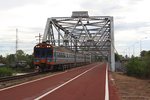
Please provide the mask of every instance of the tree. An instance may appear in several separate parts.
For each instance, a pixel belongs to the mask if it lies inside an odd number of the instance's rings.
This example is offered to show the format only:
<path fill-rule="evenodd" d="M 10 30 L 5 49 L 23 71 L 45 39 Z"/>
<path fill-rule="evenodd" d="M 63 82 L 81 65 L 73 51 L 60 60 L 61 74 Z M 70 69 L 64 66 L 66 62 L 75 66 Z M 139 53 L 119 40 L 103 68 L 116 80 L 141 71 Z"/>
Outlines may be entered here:
<path fill-rule="evenodd" d="M 0 55 L 0 63 L 4 62 L 3 61 L 3 57 L 4 56 Z"/>
<path fill-rule="evenodd" d="M 26 59 L 28 66 L 29 64 L 30 68 L 34 68 L 33 61 L 34 58 L 33 55 L 27 55 L 29 54 L 26 55 L 27 61 Z"/>
<path fill-rule="evenodd" d="M 22 60 L 26 60 L 26 55 L 23 50 L 17 50 L 16 55 L 18 61 Z"/>
<path fill-rule="evenodd" d="M 122 58 L 123 60 L 123 56 L 116 53 L 115 54 L 115 61 L 120 61 Z"/>
<path fill-rule="evenodd" d="M 11 55 L 7 55 L 6 58 L 6 62 L 7 64 L 11 64 L 11 63 L 15 62 L 15 54 L 9 54 Z"/>
<path fill-rule="evenodd" d="M 140 56 L 143 57 L 146 55 L 147 51 L 143 50 L 142 52 L 141 50 Z"/>
<path fill-rule="evenodd" d="M 141 55 L 140 59 L 139 57 L 133 57 L 128 61 L 126 65 L 127 69 L 127 74 L 130 75 L 136 76 L 139 77 L 150 78 L 150 51 L 144 51 L 146 50 L 142 51 L 140 55 Z"/>

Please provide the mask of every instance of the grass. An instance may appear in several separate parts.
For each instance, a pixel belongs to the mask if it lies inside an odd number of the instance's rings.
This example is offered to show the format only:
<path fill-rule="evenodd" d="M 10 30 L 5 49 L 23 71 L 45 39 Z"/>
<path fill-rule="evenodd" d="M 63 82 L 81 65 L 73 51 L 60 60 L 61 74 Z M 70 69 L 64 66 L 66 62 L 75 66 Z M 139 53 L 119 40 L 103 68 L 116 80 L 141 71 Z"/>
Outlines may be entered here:
<path fill-rule="evenodd" d="M 0 70 L 0 77 L 12 76 L 15 71 L 8 67 L 1 67 Z"/>

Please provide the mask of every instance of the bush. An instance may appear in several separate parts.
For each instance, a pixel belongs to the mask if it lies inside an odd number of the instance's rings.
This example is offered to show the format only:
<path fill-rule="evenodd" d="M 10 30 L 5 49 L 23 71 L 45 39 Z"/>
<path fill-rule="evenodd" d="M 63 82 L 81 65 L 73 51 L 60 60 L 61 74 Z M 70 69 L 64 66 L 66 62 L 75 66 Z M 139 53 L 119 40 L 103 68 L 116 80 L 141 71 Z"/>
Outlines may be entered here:
<path fill-rule="evenodd" d="M 5 67 L 1 67 L 0 70 L 0 77 L 11 76 L 12 76 L 12 75 L 14 72 L 11 68 Z"/>
<path fill-rule="evenodd" d="M 127 74 L 131 76 L 143 77 L 145 72 L 145 65 L 140 59 L 136 58 L 132 58 L 127 64 L 126 66 L 127 68 Z"/>
<path fill-rule="evenodd" d="M 149 56 L 145 56 L 143 59 L 143 60 L 145 63 L 145 72 L 144 76 L 147 78 L 150 78 L 150 56 L 148 55 Z"/>

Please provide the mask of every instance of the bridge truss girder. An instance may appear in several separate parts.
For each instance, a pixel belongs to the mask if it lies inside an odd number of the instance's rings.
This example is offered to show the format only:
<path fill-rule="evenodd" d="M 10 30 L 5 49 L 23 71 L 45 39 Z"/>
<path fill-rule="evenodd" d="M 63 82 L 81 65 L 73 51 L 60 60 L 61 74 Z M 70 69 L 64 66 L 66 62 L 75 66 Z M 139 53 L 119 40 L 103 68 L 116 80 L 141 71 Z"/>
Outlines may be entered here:
<path fill-rule="evenodd" d="M 53 45 L 56 46 L 64 46 L 67 48 L 69 48 L 75 51 L 92 53 L 93 54 L 108 57 L 108 59 L 111 65 L 111 70 L 113 71 L 115 70 L 114 53 L 114 44 L 113 21 L 113 17 L 109 16 L 83 16 L 75 17 L 71 16 L 73 17 L 55 17 L 49 18 L 48 17 L 46 26 L 43 37 L 43 42 L 48 42 Z"/>

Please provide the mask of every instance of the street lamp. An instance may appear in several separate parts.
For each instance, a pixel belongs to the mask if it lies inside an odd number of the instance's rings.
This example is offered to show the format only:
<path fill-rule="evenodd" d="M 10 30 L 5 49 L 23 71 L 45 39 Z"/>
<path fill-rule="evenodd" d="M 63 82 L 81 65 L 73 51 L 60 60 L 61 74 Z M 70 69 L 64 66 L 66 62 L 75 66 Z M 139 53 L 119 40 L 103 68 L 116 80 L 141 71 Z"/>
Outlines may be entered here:
<path fill-rule="evenodd" d="M 142 38 L 140 41 L 140 54 L 142 52 Z M 143 38 L 143 39 L 147 39 L 147 37 Z"/>

